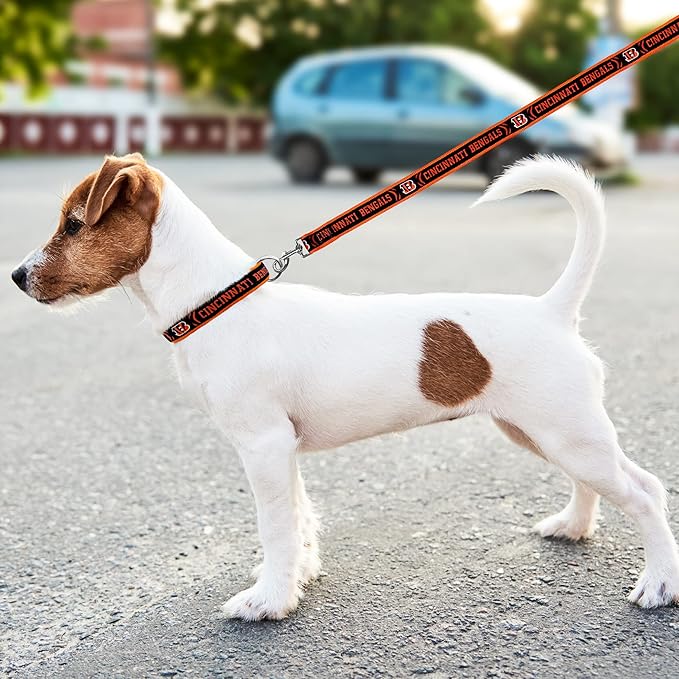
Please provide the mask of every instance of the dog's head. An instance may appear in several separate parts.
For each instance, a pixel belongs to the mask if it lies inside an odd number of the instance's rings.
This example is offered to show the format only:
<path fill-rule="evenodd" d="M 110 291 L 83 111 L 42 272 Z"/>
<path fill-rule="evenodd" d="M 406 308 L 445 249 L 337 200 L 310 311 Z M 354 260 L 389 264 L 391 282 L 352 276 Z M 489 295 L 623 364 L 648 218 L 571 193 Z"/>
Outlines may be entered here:
<path fill-rule="evenodd" d="M 148 257 L 151 247 L 152 228 L 158 212 L 162 188 L 161 175 L 148 166 L 140 154 L 135 153 L 121 157 L 107 156 L 99 171 L 87 176 L 72 192 L 64 202 L 57 230 L 44 246 L 30 254 L 12 273 L 12 279 L 27 294 L 43 304 L 67 303 L 114 286 L 125 276 L 138 271 Z"/>

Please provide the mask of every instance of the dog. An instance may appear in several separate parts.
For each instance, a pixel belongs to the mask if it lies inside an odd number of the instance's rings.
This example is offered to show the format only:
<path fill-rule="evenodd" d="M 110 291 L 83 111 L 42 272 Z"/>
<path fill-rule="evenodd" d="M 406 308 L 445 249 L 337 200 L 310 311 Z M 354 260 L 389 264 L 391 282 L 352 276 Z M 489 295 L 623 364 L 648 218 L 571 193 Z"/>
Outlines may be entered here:
<path fill-rule="evenodd" d="M 542 296 L 437 293 L 349 296 L 295 284 L 267 284 L 172 348 L 181 386 L 201 404 L 238 452 L 254 496 L 264 562 L 255 570 L 256 584 L 233 596 L 224 606 L 226 616 L 248 620 L 282 619 L 296 609 L 306 586 L 320 575 L 319 524 L 297 466 L 297 453 L 332 448 L 364 438 L 479 413 L 489 414 L 511 440 L 559 467 L 572 481 L 572 497 L 564 509 L 534 526 L 539 535 L 576 541 L 593 535 L 601 495 L 635 520 L 645 547 L 645 567 L 628 599 L 646 609 L 679 602 L 679 553 L 666 516 L 666 494 L 660 481 L 625 456 L 603 404 L 603 366 L 579 334 L 579 311 L 591 284 L 604 245 L 605 215 L 601 192 L 592 178 L 578 166 L 559 158 L 535 157 L 512 166 L 487 189 L 477 203 L 502 199 L 533 190 L 552 190 L 569 201 L 577 219 L 576 241 L 570 258 L 558 281 Z M 57 230 L 45 246 L 29 255 L 12 274 L 13 281 L 32 298 L 51 307 L 66 306 L 122 283 L 132 290 L 145 307 L 153 327 L 160 333 L 253 267 L 253 259 L 222 235 L 168 176 L 148 165 L 140 154 L 106 158 L 99 170 L 86 177 L 65 200 Z"/>

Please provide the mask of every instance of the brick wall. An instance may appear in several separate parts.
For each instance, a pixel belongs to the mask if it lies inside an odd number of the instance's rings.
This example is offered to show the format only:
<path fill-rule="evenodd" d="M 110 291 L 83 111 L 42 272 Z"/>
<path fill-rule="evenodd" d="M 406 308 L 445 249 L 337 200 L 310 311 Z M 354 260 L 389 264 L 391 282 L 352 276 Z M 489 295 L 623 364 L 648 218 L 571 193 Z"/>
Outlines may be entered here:
<path fill-rule="evenodd" d="M 116 151 L 116 126 L 122 122 L 111 115 L 88 115 L 68 114 L 50 115 L 39 113 L 0 113 L 0 153 L 14 152 L 60 154 L 87 153 L 111 153 Z M 213 116 L 168 115 L 163 117 L 161 123 L 161 134 L 163 151 L 202 152 L 234 152 L 257 151 L 264 149 L 264 126 L 266 122 L 263 117 L 251 115 Z M 145 121 L 142 116 L 134 115 L 122 120 L 127 133 L 124 137 L 129 151 L 143 150 L 146 136 Z"/>

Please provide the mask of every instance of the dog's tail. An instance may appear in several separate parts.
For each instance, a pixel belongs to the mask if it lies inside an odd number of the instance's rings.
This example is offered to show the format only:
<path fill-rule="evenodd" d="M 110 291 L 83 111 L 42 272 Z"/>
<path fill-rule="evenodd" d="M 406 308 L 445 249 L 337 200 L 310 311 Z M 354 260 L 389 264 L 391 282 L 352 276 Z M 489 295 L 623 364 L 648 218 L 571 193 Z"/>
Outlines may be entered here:
<path fill-rule="evenodd" d="M 605 236 L 605 216 L 603 198 L 596 182 L 587 172 L 578 165 L 565 159 L 538 155 L 532 158 L 522 160 L 509 168 L 489 186 L 485 192 L 474 204 L 507 198 L 529 191 L 540 190 L 550 190 L 564 197 L 574 210 L 577 221 L 577 229 L 574 247 L 565 269 L 552 287 L 542 298 L 552 305 L 567 319 L 577 319 L 579 310 L 590 288 L 593 277 L 602 252 Z"/>

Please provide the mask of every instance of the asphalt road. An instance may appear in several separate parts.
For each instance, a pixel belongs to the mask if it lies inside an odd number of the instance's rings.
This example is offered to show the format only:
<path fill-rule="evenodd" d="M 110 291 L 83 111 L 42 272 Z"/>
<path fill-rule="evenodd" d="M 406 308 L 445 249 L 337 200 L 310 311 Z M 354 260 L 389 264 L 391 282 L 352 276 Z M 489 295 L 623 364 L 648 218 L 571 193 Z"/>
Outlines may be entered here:
<path fill-rule="evenodd" d="M 172 375 L 167 344 L 152 333 L 140 306 L 116 289 L 107 300 L 71 317 L 50 313 L 19 293 L 8 278 L 12 267 L 52 231 L 62 195 L 99 161 L 85 160 L 2 160 L 0 169 L 0 672 L 13 677 L 339 677 L 428 675 L 434 677 L 676 677 L 679 673 L 679 609 L 641 611 L 624 599 L 644 562 L 640 542 L 631 524 L 616 509 L 604 504 L 600 530 L 590 542 L 576 545 L 545 541 L 530 532 L 532 524 L 566 504 L 569 485 L 556 470 L 505 440 L 488 420 L 472 418 L 378 438 L 302 460 L 308 489 L 324 519 L 324 572 L 290 620 L 252 625 L 217 618 L 220 604 L 246 584 L 258 551 L 251 498 L 236 456 L 202 414 L 186 405 Z M 607 404 L 628 454 L 661 477 L 669 488 L 673 530 L 679 535 L 679 398 L 678 221 L 679 157 L 643 160 L 643 186 L 606 190 L 611 229 L 605 259 L 586 307 L 584 330 L 609 366 Z M 439 185 L 311 258 L 292 264 L 286 279 L 348 292 L 449 290 L 540 293 L 553 282 L 569 254 L 575 227 L 565 202 L 543 193 L 469 211 L 483 184 L 470 175 Z M 173 158 L 158 162 L 229 236 L 254 255 L 277 253 L 292 244 L 294 237 L 368 194 L 337 172 L 323 188 L 290 188 L 281 170 L 267 158 Z"/>

